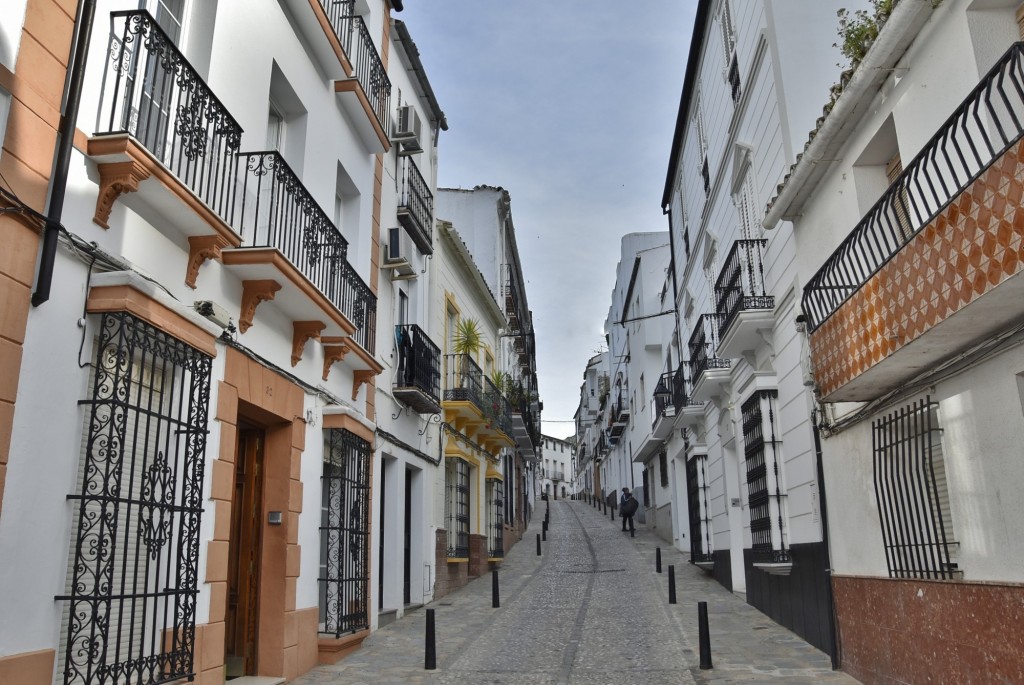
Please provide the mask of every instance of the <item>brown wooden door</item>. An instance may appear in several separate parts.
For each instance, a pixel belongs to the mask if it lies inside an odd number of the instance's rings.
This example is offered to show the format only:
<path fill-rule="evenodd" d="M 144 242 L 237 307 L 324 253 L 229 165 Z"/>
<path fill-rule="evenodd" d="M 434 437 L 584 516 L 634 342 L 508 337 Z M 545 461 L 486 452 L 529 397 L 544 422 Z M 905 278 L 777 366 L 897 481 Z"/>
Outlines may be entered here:
<path fill-rule="evenodd" d="M 244 675 L 256 675 L 256 650 L 259 607 L 259 573 L 261 554 L 264 431 L 252 429 L 240 429 L 235 472 L 235 485 L 231 513 L 232 517 L 228 569 L 228 603 L 226 619 L 226 674 L 229 678 Z"/>

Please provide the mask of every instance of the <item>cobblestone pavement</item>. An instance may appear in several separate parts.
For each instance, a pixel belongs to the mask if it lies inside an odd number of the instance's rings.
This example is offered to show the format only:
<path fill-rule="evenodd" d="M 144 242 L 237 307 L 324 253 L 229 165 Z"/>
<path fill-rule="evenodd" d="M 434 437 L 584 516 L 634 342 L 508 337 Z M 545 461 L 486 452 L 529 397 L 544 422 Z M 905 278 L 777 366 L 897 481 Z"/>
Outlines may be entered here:
<path fill-rule="evenodd" d="M 544 509 L 540 507 L 526 536 L 510 552 L 499 570 L 501 608 L 492 609 L 490 573 L 426 607 L 435 610 L 437 670 L 424 670 L 425 609 L 419 609 L 368 636 L 360 650 L 335 665 L 322 666 L 291 682 L 295 685 L 374 685 L 416 683 L 444 685 L 624 685 L 673 685 L 689 683 L 857 683 L 844 674 L 831 671 L 828 657 L 726 590 L 644 526 L 638 526 L 635 538 L 621 532 L 619 524 L 582 501 L 551 501 L 549 529 L 542 556 L 536 556 L 536 535 L 540 532 Z M 708 601 L 713 670 L 698 670 L 696 600 Z M 675 567 L 678 605 L 667 604 L 667 567 Z M 661 547 L 665 574 L 655 574 L 655 548 Z"/>

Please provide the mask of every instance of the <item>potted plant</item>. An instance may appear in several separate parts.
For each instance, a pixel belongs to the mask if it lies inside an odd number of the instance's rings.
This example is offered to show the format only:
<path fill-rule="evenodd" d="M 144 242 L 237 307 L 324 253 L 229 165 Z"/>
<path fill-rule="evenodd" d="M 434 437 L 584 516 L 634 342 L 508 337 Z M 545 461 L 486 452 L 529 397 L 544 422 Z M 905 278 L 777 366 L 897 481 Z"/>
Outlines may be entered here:
<path fill-rule="evenodd" d="M 458 372 L 460 387 L 465 387 L 469 368 L 469 360 L 479 352 L 483 345 L 483 336 L 477 319 L 464 317 L 459 319 L 452 337 L 452 343 L 453 353 L 460 355 Z"/>

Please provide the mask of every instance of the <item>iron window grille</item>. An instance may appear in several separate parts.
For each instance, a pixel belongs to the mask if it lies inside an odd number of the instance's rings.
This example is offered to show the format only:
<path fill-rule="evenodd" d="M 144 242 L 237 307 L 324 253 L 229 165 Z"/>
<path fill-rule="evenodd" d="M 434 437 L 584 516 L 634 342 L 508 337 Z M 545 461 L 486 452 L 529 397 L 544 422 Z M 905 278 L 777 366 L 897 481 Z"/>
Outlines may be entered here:
<path fill-rule="evenodd" d="M 446 460 L 446 505 L 447 557 L 451 559 L 468 559 L 469 555 L 470 508 L 470 466 L 466 461 L 453 457 Z"/>
<path fill-rule="evenodd" d="M 89 398 L 79 402 L 89 410 L 84 438 L 78 492 L 67 499 L 77 502 L 72 519 L 73 542 L 67 594 L 56 598 L 65 602 L 63 684 L 96 685 L 104 682 L 149 685 L 193 677 L 200 526 L 212 358 L 126 312 L 110 312 L 101 316 Z"/>
<path fill-rule="evenodd" d="M 786 563 L 792 561 L 786 544 L 784 495 L 779 454 L 780 441 L 776 439 L 776 422 L 778 394 L 776 390 L 764 390 L 754 393 L 742 406 L 742 420 L 753 558 L 755 563 Z"/>
<path fill-rule="evenodd" d="M 338 637 L 369 628 L 368 613 L 368 566 L 371 448 L 367 441 L 345 429 L 325 429 L 324 434 L 324 455 L 321 509 L 319 594 L 320 632 Z"/>
<path fill-rule="evenodd" d="M 712 540 L 710 508 L 708 492 L 707 455 L 698 454 L 687 460 L 686 469 L 691 556 L 690 563 L 712 562 Z"/>
<path fill-rule="evenodd" d="M 668 487 L 669 483 L 668 463 L 667 454 L 663 449 L 659 454 L 659 471 L 660 485 L 663 487 Z"/>
<path fill-rule="evenodd" d="M 938 418 L 938 405 L 927 397 L 873 422 L 873 460 L 875 493 L 890 578 L 953 579 L 959 574 L 957 564 L 951 561 L 953 527 L 950 515 L 948 490 L 941 444 L 941 431 Z"/>
<path fill-rule="evenodd" d="M 504 483 L 496 479 L 492 479 L 487 482 L 489 509 L 488 542 L 488 557 L 493 558 L 502 558 L 504 554 L 503 532 L 504 528 Z"/>

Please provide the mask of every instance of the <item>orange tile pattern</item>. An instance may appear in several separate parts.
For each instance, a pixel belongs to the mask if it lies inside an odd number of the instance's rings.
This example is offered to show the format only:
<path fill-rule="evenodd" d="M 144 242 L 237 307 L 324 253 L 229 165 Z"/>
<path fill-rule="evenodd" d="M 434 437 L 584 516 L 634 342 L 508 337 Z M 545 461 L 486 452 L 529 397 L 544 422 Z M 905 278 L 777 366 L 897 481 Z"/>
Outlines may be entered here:
<path fill-rule="evenodd" d="M 1024 622 L 1024 586 L 836 576 L 833 581 L 836 610 L 841 640 L 842 670 L 864 683 L 1024 683 L 1024 633 L 1019 629 Z"/>
<path fill-rule="evenodd" d="M 811 356 L 822 397 L 826 397 L 1016 274 L 1024 272 L 1024 211 L 1020 211 L 1024 189 L 1024 139 L 998 159 L 831 316 L 811 337 Z"/>

